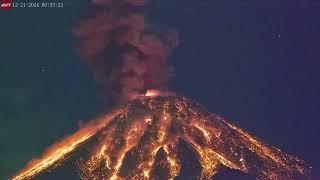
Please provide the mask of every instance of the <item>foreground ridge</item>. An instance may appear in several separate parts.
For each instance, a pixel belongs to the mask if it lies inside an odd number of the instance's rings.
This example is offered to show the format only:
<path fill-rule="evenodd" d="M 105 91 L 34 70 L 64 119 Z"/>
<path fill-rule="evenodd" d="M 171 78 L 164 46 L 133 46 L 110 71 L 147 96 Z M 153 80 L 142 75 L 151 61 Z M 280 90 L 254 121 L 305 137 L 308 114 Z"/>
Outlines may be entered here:
<path fill-rule="evenodd" d="M 184 175 L 184 160 L 183 149 L 189 149 L 192 153 L 187 156 L 194 156 L 199 167 L 198 179 L 208 179 L 218 172 L 222 166 L 242 171 L 258 179 L 288 179 L 307 178 L 310 169 L 304 161 L 282 152 L 278 149 L 264 144 L 259 140 L 225 120 L 218 115 L 210 113 L 202 106 L 183 97 L 141 97 L 128 104 L 106 118 L 96 121 L 94 125 L 90 125 L 90 134 L 85 136 L 78 136 L 71 142 L 79 142 L 75 146 L 60 146 L 49 156 L 40 160 L 32 166 L 24 170 L 12 179 L 31 179 L 42 173 L 62 164 L 69 154 L 84 146 L 91 151 L 88 155 L 73 160 L 80 171 L 80 175 L 82 179 L 164 179 L 172 179 Z M 85 142 L 93 138 L 97 140 L 88 147 Z"/>

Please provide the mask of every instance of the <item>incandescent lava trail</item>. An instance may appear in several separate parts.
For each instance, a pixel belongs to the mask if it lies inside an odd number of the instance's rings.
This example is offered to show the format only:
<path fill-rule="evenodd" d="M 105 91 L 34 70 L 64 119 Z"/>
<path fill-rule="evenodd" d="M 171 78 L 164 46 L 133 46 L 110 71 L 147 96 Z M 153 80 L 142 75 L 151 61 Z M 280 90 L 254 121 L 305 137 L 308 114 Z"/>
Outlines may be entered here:
<path fill-rule="evenodd" d="M 120 106 L 117 110 L 94 121 L 47 150 L 41 158 L 33 161 L 11 179 L 20 180 L 37 178 L 41 175 L 49 173 L 69 160 L 76 164 L 74 168 L 82 179 L 88 180 L 95 179 L 131 179 L 135 180 L 148 179 L 172 179 L 184 175 L 186 170 L 183 165 L 186 157 L 183 152 L 187 148 L 191 153 L 187 155 L 193 158 L 198 165 L 199 172 L 196 173 L 196 179 L 209 179 L 223 166 L 241 171 L 260 179 L 288 179 L 307 178 L 310 168 L 302 159 L 283 153 L 279 149 L 269 146 L 215 114 L 209 112 L 202 106 L 183 97 L 178 97 L 167 91 L 167 84 L 172 71 L 167 61 L 170 54 L 177 44 L 177 34 L 171 31 L 164 32 L 147 23 L 142 13 L 146 0 L 90 0 L 90 16 L 81 20 L 75 28 L 74 33 L 78 40 L 77 48 L 81 56 L 92 71 L 98 83 L 109 90 L 113 102 Z M 83 147 L 91 151 L 85 157 L 75 158 L 71 157 L 72 153 L 80 151 Z M 93 140 L 90 145 L 86 142 Z"/>
<path fill-rule="evenodd" d="M 94 135 L 97 132 L 108 124 L 112 119 L 116 115 L 121 112 L 119 111 L 110 113 L 88 124 L 75 133 L 54 144 L 46 150 L 40 158 L 34 159 L 26 165 L 26 167 L 19 172 L 12 180 L 16 180 L 29 179 L 39 173 L 55 165 L 64 159 L 68 154 L 72 152 L 77 148 L 84 142 Z"/>
<path fill-rule="evenodd" d="M 58 166 L 62 166 L 67 158 L 69 152 L 79 150 L 80 144 L 93 138 L 98 142 L 85 148 L 91 151 L 88 156 L 71 160 L 75 162 L 75 171 L 80 171 L 80 177 L 85 180 L 98 179 L 134 179 L 138 180 L 145 179 L 156 179 L 160 177 L 164 179 L 173 179 L 184 174 L 186 170 L 182 165 L 185 157 L 182 152 L 185 148 L 195 152 L 187 156 L 193 156 L 196 160 L 195 165 L 198 161 L 200 171 L 197 175 L 196 179 L 208 179 L 218 172 L 222 166 L 242 171 L 258 179 L 307 179 L 310 168 L 304 161 L 291 155 L 285 154 L 276 148 L 269 146 L 223 119 L 218 115 L 210 113 L 202 106 L 183 97 L 168 96 L 164 97 L 140 97 L 117 110 L 118 114 L 107 119 L 102 118 L 98 126 L 94 125 L 79 131 L 90 129 L 80 136 L 76 134 L 70 143 L 58 147 L 51 153 L 25 169 L 12 179 L 30 179 L 35 178 L 41 174 L 52 171 Z"/>

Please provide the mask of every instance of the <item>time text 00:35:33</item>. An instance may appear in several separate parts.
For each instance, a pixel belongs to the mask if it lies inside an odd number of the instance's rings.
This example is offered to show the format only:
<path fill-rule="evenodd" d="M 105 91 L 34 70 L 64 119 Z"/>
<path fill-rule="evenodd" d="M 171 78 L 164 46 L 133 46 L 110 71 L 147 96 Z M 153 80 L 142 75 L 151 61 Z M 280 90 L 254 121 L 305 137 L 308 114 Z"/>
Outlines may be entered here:
<path fill-rule="evenodd" d="M 63 8 L 64 6 L 64 4 L 63 3 L 45 2 L 13 2 L 12 5 L 13 8 Z"/>

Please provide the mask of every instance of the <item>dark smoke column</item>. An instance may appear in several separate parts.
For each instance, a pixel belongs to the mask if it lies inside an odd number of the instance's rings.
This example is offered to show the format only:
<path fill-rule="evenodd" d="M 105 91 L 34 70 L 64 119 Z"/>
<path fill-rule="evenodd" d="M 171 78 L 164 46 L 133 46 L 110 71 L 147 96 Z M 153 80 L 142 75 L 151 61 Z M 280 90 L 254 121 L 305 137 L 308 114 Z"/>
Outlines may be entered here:
<path fill-rule="evenodd" d="M 92 71 L 97 82 L 112 94 L 107 95 L 112 98 L 112 102 L 123 103 L 133 99 L 138 95 L 143 93 L 148 89 L 155 89 L 166 90 L 171 69 L 168 63 L 168 57 L 177 44 L 177 36 L 175 32 L 162 32 L 153 26 L 147 24 L 141 11 L 146 4 L 146 0 L 92 0 L 90 3 L 90 15 L 80 21 L 74 30 L 74 33 L 78 40 L 77 48 L 81 56 Z"/>

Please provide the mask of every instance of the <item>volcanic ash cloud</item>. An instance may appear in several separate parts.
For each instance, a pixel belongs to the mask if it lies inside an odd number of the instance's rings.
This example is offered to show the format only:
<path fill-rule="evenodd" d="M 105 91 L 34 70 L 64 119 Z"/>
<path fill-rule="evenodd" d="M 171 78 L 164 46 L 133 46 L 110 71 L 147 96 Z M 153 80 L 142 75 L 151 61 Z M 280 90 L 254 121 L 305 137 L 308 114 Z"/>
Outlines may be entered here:
<path fill-rule="evenodd" d="M 77 47 L 79 53 L 93 72 L 98 83 L 110 91 L 113 102 L 123 103 L 133 99 L 144 92 L 149 89 L 159 89 L 166 90 L 169 78 L 172 74 L 172 69 L 168 63 L 168 58 L 172 51 L 177 46 L 177 34 L 173 31 L 161 31 L 153 25 L 147 24 L 142 12 L 145 5 L 146 1 L 142 0 L 96 0 L 91 2 L 88 17 L 82 19 L 74 29 L 74 33 L 78 40 Z"/>

